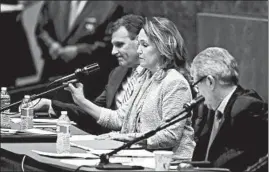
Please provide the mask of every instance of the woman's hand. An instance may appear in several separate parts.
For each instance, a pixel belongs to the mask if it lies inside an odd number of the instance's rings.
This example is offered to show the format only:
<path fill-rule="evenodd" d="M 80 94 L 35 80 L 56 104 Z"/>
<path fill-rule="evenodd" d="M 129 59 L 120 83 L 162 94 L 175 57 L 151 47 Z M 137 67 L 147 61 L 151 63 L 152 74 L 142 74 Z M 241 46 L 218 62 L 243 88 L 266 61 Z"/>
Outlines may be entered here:
<path fill-rule="evenodd" d="M 75 103 L 79 105 L 82 101 L 86 99 L 83 92 L 83 84 L 81 83 L 76 83 L 76 87 L 74 87 L 74 85 L 70 83 L 69 82 L 68 87 L 65 87 L 64 90 L 66 90 L 70 92 L 72 96 Z"/>
<path fill-rule="evenodd" d="M 64 89 L 69 91 L 72 95 L 74 101 L 77 105 L 94 118 L 98 121 L 100 117 L 101 109 L 102 108 L 98 106 L 93 103 L 85 98 L 83 91 L 83 84 L 81 83 L 76 83 L 76 87 L 71 83 L 69 81 L 68 85 L 69 86 L 64 88 Z"/>

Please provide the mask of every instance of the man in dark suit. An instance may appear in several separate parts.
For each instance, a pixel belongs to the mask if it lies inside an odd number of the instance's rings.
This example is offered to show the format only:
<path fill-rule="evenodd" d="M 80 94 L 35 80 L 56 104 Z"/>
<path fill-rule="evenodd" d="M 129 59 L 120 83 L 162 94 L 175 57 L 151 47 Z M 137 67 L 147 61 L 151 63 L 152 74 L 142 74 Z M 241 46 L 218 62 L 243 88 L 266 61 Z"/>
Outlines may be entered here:
<path fill-rule="evenodd" d="M 110 37 L 107 31 L 109 24 L 119 18 L 123 15 L 123 8 L 114 2 L 112 1 L 45 1 L 39 15 L 35 32 L 36 38 L 41 51 L 41 55 L 44 60 L 44 65 L 43 72 L 41 77 L 42 81 L 47 81 L 49 78 L 52 79 L 56 77 L 72 73 L 77 69 L 96 62 L 99 64 L 101 71 L 91 76 L 91 80 L 86 80 L 86 86 L 92 91 L 87 93 L 87 98 L 92 99 L 99 95 L 106 83 L 109 73 L 116 65 L 116 59 L 110 56 L 111 48 Z M 91 83 L 95 80 L 95 84 Z"/>
<path fill-rule="evenodd" d="M 267 125 L 268 125 L 266 112 L 268 108 L 267 105 L 255 91 L 243 89 L 238 83 L 238 72 L 237 63 L 232 55 L 226 49 L 215 47 L 205 49 L 194 58 L 191 68 L 191 74 L 195 82 L 196 81 L 201 80 L 197 85 L 200 93 L 205 99 L 205 103 L 209 109 L 215 110 L 214 112 L 204 116 L 203 123 L 197 124 L 201 130 L 193 156 L 193 160 L 199 161 L 206 160 L 210 161 L 214 167 L 228 168 L 232 171 L 237 172 L 245 170 L 268 152 L 268 134 Z"/>
<path fill-rule="evenodd" d="M 117 67 L 110 73 L 108 82 L 104 90 L 100 96 L 95 99 L 94 103 L 100 106 L 112 109 L 118 109 L 119 106 L 127 100 L 122 100 L 126 94 L 127 86 L 134 73 L 138 70 L 139 59 L 137 49 L 138 44 L 136 38 L 139 32 L 143 25 L 143 17 L 136 15 L 131 14 L 122 17 L 115 22 L 113 24 L 110 31 L 112 34 L 112 39 L 111 41 L 113 46 L 112 51 L 112 55 L 115 55 L 117 58 L 120 66 Z M 38 103 L 34 110 L 43 110 L 41 109 L 49 110 L 53 114 L 57 115 L 59 111 L 63 110 L 67 110 L 69 115 L 70 119 L 78 123 L 79 127 L 93 134 L 99 134 L 110 131 L 103 128 L 97 124 L 95 119 L 94 119 L 84 111 L 74 104 L 66 103 L 56 100 L 43 99 Z"/>

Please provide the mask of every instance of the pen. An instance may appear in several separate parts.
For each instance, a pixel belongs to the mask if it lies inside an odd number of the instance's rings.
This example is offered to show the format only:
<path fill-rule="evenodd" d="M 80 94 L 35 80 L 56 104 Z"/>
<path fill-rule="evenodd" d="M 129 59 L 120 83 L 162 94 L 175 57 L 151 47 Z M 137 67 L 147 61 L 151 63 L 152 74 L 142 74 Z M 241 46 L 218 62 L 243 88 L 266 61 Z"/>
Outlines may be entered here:
<path fill-rule="evenodd" d="M 71 142 L 70 145 L 77 148 L 81 148 L 80 149 L 88 151 L 92 153 L 92 151 L 95 149 L 84 147 L 85 146 L 81 146 Z"/>

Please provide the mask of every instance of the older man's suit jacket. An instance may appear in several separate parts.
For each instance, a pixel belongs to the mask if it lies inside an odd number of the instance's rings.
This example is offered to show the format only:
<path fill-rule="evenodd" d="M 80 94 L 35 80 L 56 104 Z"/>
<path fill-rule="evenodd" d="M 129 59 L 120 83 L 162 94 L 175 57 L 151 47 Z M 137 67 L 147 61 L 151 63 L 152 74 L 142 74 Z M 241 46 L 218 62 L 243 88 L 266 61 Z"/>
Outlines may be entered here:
<path fill-rule="evenodd" d="M 72 73 L 77 69 L 96 62 L 100 65 L 100 72 L 97 72 L 92 75 L 92 82 L 94 80 L 95 84 L 91 83 L 87 85 L 93 90 L 88 97 L 88 98 L 92 100 L 100 94 L 107 81 L 108 76 L 110 71 L 117 66 L 117 60 L 111 54 L 112 45 L 110 44 L 111 37 L 108 31 L 109 25 L 123 15 L 123 8 L 115 2 L 109 1 L 88 1 L 80 14 L 79 14 L 70 30 L 68 28 L 70 5 L 71 1 L 45 1 L 39 15 L 35 32 L 36 38 L 41 51 L 41 55 L 44 60 L 44 64 L 43 73 L 41 78 L 45 81 L 51 77 L 66 75 Z M 66 62 L 60 58 L 53 60 L 49 52 L 49 48 L 52 42 L 59 42 L 63 47 L 69 45 L 75 45 L 78 50 L 78 54 L 73 60 Z"/>
<path fill-rule="evenodd" d="M 242 87 L 238 86 L 228 103 L 224 111 L 224 122 L 220 126 L 219 130 L 211 146 L 209 152 L 208 159 L 214 167 L 228 168 L 232 171 L 238 172 L 243 171 L 249 166 L 256 162 L 259 158 L 268 152 L 268 134 L 267 125 L 268 125 L 266 112 L 268 111 L 267 103 L 263 102 L 262 100 L 256 92 L 252 90 L 244 90 Z M 204 124 L 199 124 L 202 128 L 193 156 L 193 160 L 205 160 L 205 157 L 213 123 L 213 112 L 206 117 Z"/>
<path fill-rule="evenodd" d="M 95 119 L 94 119 L 77 105 L 69 103 L 64 103 L 60 101 L 54 100 L 52 100 L 52 105 L 53 109 L 57 112 L 62 110 L 66 110 L 68 111 L 68 115 L 70 119 L 78 123 L 79 127 L 88 132 L 94 134 L 99 134 L 110 131 L 110 130 L 104 128 L 97 124 Z M 127 74 L 130 69 L 119 66 L 119 67 L 116 68 L 110 73 L 108 82 L 102 94 L 95 99 L 94 103 L 99 106 L 109 108 L 115 110 L 116 108 L 115 96 L 118 90 L 121 89 L 122 83 L 126 80 Z"/>

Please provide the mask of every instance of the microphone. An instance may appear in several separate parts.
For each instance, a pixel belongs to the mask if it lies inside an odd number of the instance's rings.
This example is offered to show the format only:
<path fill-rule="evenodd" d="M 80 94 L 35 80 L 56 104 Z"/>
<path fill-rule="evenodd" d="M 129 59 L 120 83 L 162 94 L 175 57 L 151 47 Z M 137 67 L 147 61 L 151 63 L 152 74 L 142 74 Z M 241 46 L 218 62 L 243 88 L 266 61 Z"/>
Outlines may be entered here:
<path fill-rule="evenodd" d="M 190 103 L 186 103 L 182 106 L 186 109 L 191 109 L 195 107 L 197 105 L 204 101 L 206 99 L 202 96 L 199 96 L 197 97 L 189 102 Z"/>
<path fill-rule="evenodd" d="M 141 136 L 134 139 L 135 140 L 130 141 L 119 147 L 108 153 L 100 155 L 100 163 L 95 167 L 98 169 L 104 170 L 111 169 L 122 169 L 121 164 L 112 164 L 109 162 L 109 158 L 113 155 L 122 150 L 126 148 L 128 148 L 133 144 L 148 138 L 156 134 L 157 132 L 162 130 L 174 124 L 191 116 L 191 113 L 187 113 L 190 112 L 198 103 L 202 103 L 200 102 L 204 101 L 204 97 L 200 96 L 190 102 L 183 105 L 183 110 L 177 115 L 167 120 L 156 128 L 145 133 Z M 124 167 L 125 171 L 127 169 L 141 169 L 141 167 L 139 166 L 134 167 L 126 168 L 126 164 Z M 181 116 L 181 114 L 183 114 L 186 113 L 185 115 Z"/>
<path fill-rule="evenodd" d="M 76 69 L 74 73 L 60 78 L 55 80 L 51 83 L 49 85 L 55 84 L 56 83 L 65 81 L 73 79 L 75 79 L 78 75 L 83 73 L 84 74 L 89 75 L 91 73 L 96 71 L 100 69 L 99 65 L 97 64 L 99 63 L 93 63 L 93 64 L 86 66 L 85 67 Z"/>

